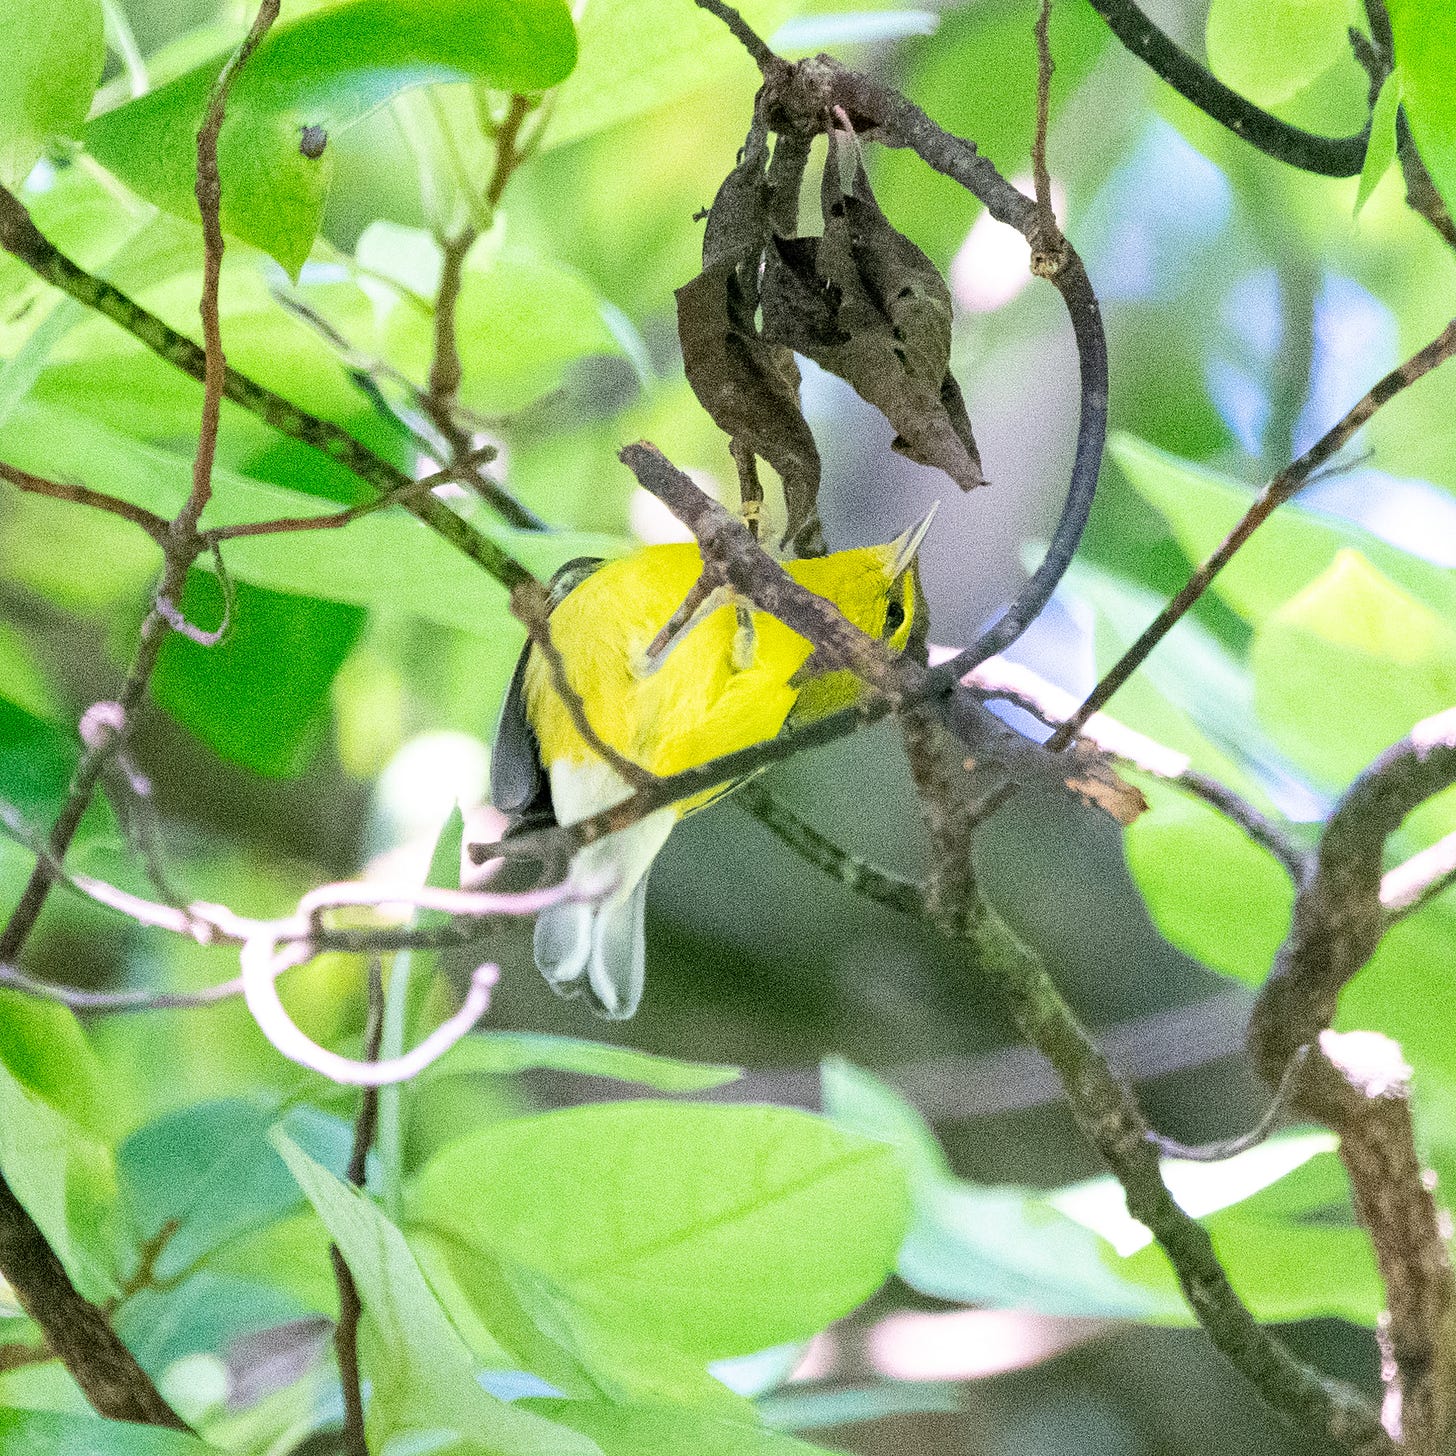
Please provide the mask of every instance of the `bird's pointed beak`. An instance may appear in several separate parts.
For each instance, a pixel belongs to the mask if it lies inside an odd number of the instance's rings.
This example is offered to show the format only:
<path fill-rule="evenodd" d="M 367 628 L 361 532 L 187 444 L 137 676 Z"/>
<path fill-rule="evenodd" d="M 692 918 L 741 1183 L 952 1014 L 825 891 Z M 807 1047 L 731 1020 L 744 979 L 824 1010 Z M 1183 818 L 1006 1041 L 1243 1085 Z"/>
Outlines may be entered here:
<path fill-rule="evenodd" d="M 898 578 L 913 562 L 939 508 L 940 503 L 937 499 L 917 523 L 890 543 L 893 554 L 890 576 L 892 580 Z"/>

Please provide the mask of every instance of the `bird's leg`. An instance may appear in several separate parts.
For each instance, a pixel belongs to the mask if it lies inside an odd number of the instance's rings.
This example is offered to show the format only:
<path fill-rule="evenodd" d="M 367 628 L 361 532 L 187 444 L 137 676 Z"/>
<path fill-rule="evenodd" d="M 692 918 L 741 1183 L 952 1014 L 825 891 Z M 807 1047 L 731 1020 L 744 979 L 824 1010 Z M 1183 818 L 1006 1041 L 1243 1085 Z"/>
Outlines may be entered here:
<path fill-rule="evenodd" d="M 752 667 L 756 655 L 757 637 L 751 604 L 740 599 L 734 599 L 737 622 L 731 657 L 731 667 L 736 672 L 745 671 Z"/>
<path fill-rule="evenodd" d="M 731 589 L 712 578 L 705 570 L 678 607 L 644 652 L 635 667 L 636 676 L 648 677 L 660 668 L 675 647 L 705 618 L 733 598 Z"/>

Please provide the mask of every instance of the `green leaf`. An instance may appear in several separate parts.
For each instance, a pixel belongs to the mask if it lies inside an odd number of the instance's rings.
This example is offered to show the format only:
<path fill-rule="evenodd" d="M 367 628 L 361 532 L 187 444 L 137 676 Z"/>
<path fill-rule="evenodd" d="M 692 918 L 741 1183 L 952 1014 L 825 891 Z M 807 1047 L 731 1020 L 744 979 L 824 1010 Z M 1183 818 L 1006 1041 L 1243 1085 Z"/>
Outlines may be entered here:
<path fill-rule="evenodd" d="M 427 527 L 396 507 L 359 519 L 343 530 L 308 531 L 241 539 L 224 544 L 225 561 L 232 577 L 283 592 L 293 592 L 360 606 L 390 607 L 489 639 L 505 682 L 520 648 L 522 634 L 500 622 L 503 597 L 499 584 Z M 11 464 L 53 476 L 105 483 L 106 491 L 171 518 L 185 499 L 191 480 L 191 455 L 143 443 L 71 410 L 30 400 L 0 428 L 0 447 Z M 329 513 L 335 504 L 219 468 L 214 473 L 215 494 L 203 521 L 208 526 Z M 606 535 L 499 530 L 483 512 L 479 527 L 543 576 L 575 555 L 619 555 L 626 542 Z M 127 528 L 107 522 L 111 534 Z"/>
<path fill-rule="evenodd" d="M 276 1128 L 271 1139 L 336 1243 L 355 1278 L 367 1319 L 364 1366 L 372 1387 L 368 1415 L 370 1449 L 382 1450 L 391 1438 L 416 1431 L 449 1430 L 499 1456 L 602 1456 L 594 1442 L 550 1421 L 495 1399 L 478 1384 L 470 1351 L 432 1293 L 402 1235 L 363 1194 L 337 1180 Z"/>
<path fill-rule="evenodd" d="M 167 1221 L 176 1220 L 179 1226 L 158 1262 L 158 1273 L 165 1278 L 246 1233 L 272 1225 L 303 1206 L 297 1184 L 269 1142 L 269 1132 L 279 1116 L 276 1108 L 261 1100 L 226 1099 L 195 1104 L 156 1119 L 127 1138 L 117 1153 L 117 1168 L 124 1206 L 137 1239 L 153 1238 Z M 340 1119 L 313 1109 L 296 1109 L 284 1122 L 291 1136 L 334 1169 L 345 1167 L 352 1142 L 352 1128 Z"/>
<path fill-rule="evenodd" d="M 1222 80 L 1260 106 L 1267 107 L 1286 101 L 1336 63 L 1349 49 L 1348 31 L 1352 18 L 1346 0 L 1213 0 L 1207 18 L 1206 45 L 1211 70 Z"/>
<path fill-rule="evenodd" d="M 526 1369 L 567 1395 L 625 1403 L 665 1404 L 709 1411 L 732 1419 L 751 1415 L 752 1407 L 708 1372 L 706 1361 L 638 1332 L 629 1323 L 596 1315 L 550 1278 L 456 1234 L 417 1227 L 409 1241 L 436 1292 L 481 1363 L 492 1369 Z"/>
<path fill-rule="evenodd" d="M 1353 214 L 1358 215 L 1395 158 L 1397 147 L 1397 117 L 1402 97 L 1401 74 L 1397 68 L 1383 82 L 1371 115 L 1370 136 L 1360 178 Z"/>
<path fill-rule="evenodd" d="M 1194 1324 L 1171 1267 L 1145 1228 L 1128 1214 L 1122 1185 L 1108 1175 L 1052 1192 L 972 1184 L 937 1170 L 932 1136 L 913 1107 L 860 1069 L 837 1063 L 825 1067 L 825 1106 L 849 1126 L 897 1129 L 895 1136 L 914 1173 L 915 1219 L 902 1251 L 899 1273 L 911 1286 L 935 1297 L 1061 1314 L 1130 1318 L 1156 1324 Z M 1164 1174 L 1179 1204 L 1205 1223 L 1232 1281 L 1260 1318 L 1286 1320 L 1332 1314 L 1372 1323 L 1384 1299 L 1368 1240 L 1352 1217 L 1345 1178 L 1330 1133 L 1318 1132 L 1281 1137 L 1217 1165 L 1164 1160 Z M 1332 1267 L 1342 1270 L 1339 1281 L 1328 1278 Z"/>
<path fill-rule="evenodd" d="M 476 80 L 507 91 L 537 91 L 558 84 L 572 69 L 577 51 L 569 11 L 563 0 L 353 0 L 311 11 L 270 31 L 232 85 L 219 144 L 223 228 L 267 250 L 295 277 L 313 244 L 326 199 L 334 159 L 327 147 L 317 159 L 302 155 L 299 138 L 305 126 L 320 126 L 332 133 L 350 126 L 408 88 L 441 81 Z M 144 198 L 184 218 L 195 218 L 195 137 L 224 57 L 217 57 L 160 88 L 95 120 L 86 129 L 85 142 L 94 155 Z"/>
<path fill-rule="evenodd" d="M 1342 548 L 1328 568 L 1258 627 L 1251 654 L 1258 715 L 1285 752 L 1327 785 L 1343 786 L 1388 746 L 1404 736 L 1419 721 L 1456 702 L 1456 628 L 1382 574 L 1357 551 Z M 1329 685 L 1339 684 L 1340 711 L 1330 712 Z"/>
<path fill-rule="evenodd" d="M 579 273 L 526 252 L 501 252 L 498 233 L 482 237 L 467 255 L 455 312 L 458 351 L 462 370 L 460 396 L 466 405 L 488 415 L 516 412 L 557 387 L 569 365 L 590 356 L 623 354 L 622 347 L 603 314 L 603 301 Z M 360 239 L 356 256 L 361 268 L 390 277 L 408 291 L 390 307 L 380 332 L 380 347 L 392 364 L 416 378 L 427 378 L 434 349 L 434 311 L 430 301 L 438 288 L 440 250 L 427 232 L 375 221 Z"/>
<path fill-rule="evenodd" d="M 0 1409 L 0 1448 L 9 1456 L 216 1456 L 217 1449 L 192 1436 L 138 1425 L 104 1420 L 95 1416 L 68 1415 L 52 1411 Z"/>
<path fill-rule="evenodd" d="M 27 1089 L 88 1130 L 103 1136 L 108 1126 L 108 1108 L 103 1071 L 74 1012 L 69 1007 L 9 989 L 0 989 L 0 1061 Z"/>
<path fill-rule="evenodd" d="M 1419 153 L 1448 207 L 1456 206 L 1456 95 L 1450 81 L 1456 70 L 1456 25 L 1444 0 L 1392 0 L 1388 7 L 1402 83 L 1405 110 Z"/>
<path fill-rule="evenodd" d="M 1049 1314 L 1151 1319 L 1170 1317 L 1177 1304 L 1123 1280 L 1109 1264 L 1104 1242 L 1050 1206 L 1038 1191 L 1005 1185 L 977 1185 L 953 1177 L 931 1131 L 917 1111 L 895 1091 L 861 1069 L 834 1058 L 822 1067 L 824 1108 L 839 1126 L 892 1141 L 911 1178 L 913 1217 L 898 1259 L 897 1271 L 906 1284 L 934 1297 L 1004 1308 L 1026 1308 Z"/>
<path fill-rule="evenodd" d="M 724 1419 L 696 1411 L 662 1406 L 627 1406 L 593 1402 L 532 1399 L 519 1404 L 549 1416 L 591 1437 L 606 1456 L 681 1456 L 688 1451 L 694 1456 L 809 1456 L 824 1450 L 759 1425 Z"/>
<path fill-rule="evenodd" d="M 1342 545 L 1356 548 L 1380 571 L 1439 613 L 1456 619 L 1456 575 L 1392 547 L 1364 530 L 1294 501 L 1279 507 L 1215 579 L 1212 590 L 1249 621 L 1257 623 L 1326 570 Z M 1138 492 L 1166 518 L 1180 547 L 1192 562 L 1207 558 L 1253 502 L 1253 493 L 1245 485 L 1209 469 L 1187 462 L 1125 434 L 1112 437 L 1108 451 Z"/>
<path fill-rule="evenodd" d="M 1251 683 L 1245 665 L 1194 617 L 1185 617 L 1171 630 L 1168 649 L 1154 654 L 1118 693 L 1116 718 L 1166 747 L 1187 755 L 1193 767 L 1216 777 L 1228 787 L 1251 797 L 1258 807 L 1268 807 L 1267 782 L 1289 787 L 1289 776 L 1272 743 L 1253 724 Z M 1075 562 L 1065 581 L 1066 594 L 1094 609 L 1094 649 L 1099 672 L 1106 672 L 1162 608 L 1165 599 L 1085 562 Z"/>
<path fill-rule="evenodd" d="M 1124 850 L 1128 866 L 1157 930 L 1173 945 L 1212 968 L 1254 986 L 1262 985 L 1289 927 L 1295 890 L 1284 868 L 1229 820 L 1201 800 L 1141 774 L 1136 779 L 1152 807 L 1124 832 Z"/>
<path fill-rule="evenodd" d="M 103 17 L 99 0 L 17 0 L 5 10 L 4 46 L 0 50 L 0 184 L 13 187 L 23 181 L 51 136 L 74 134 L 84 121 L 101 74 L 105 58 Z"/>
<path fill-rule="evenodd" d="M 738 1067 L 693 1063 L 588 1040 L 531 1032 L 486 1032 L 465 1037 L 431 1067 L 429 1077 L 481 1074 L 501 1075 L 544 1069 L 630 1082 L 668 1093 L 686 1093 L 704 1090 L 737 1080 L 743 1073 Z"/>
<path fill-rule="evenodd" d="M 894 1379 L 872 1384 L 828 1389 L 796 1389 L 792 1386 L 756 1400 L 765 1423 L 784 1431 L 811 1430 L 878 1420 L 893 1416 L 927 1413 L 963 1413 L 965 1405 L 957 1385 L 950 1381 L 941 1382 Z"/>
<path fill-rule="evenodd" d="M 1337 1028 L 1381 1031 L 1398 1042 L 1406 1059 L 1417 1069 L 1416 1108 L 1430 1115 L 1441 1109 L 1440 1102 L 1422 1103 L 1432 1093 L 1426 1078 L 1433 1073 L 1456 1085 L 1456 1006 L 1449 992 L 1453 946 L 1456 942 L 1456 910 L 1447 894 L 1390 928 L 1370 962 L 1343 988 L 1335 1024 Z M 1456 1123 L 1447 1111 L 1444 1117 L 1431 1116 L 1421 1124 L 1422 1133 L 1439 1139 L 1449 1149 L 1456 1148 Z"/>
<path fill-rule="evenodd" d="M 674 7 L 670 13 L 637 0 L 592 0 L 582 15 L 579 28 L 580 55 L 576 69 L 559 90 L 545 137 L 547 146 L 559 146 L 660 106 L 708 84 L 731 86 L 736 78 L 747 98 L 758 79 L 752 60 L 719 20 L 696 7 Z M 789 0 L 750 0 L 737 9 L 761 35 L 775 29 L 794 9 Z"/>
<path fill-rule="evenodd" d="M 244 581 L 234 583 L 228 632 L 221 642 L 208 646 L 172 632 L 162 647 L 152 685 L 156 700 L 180 723 L 209 745 L 221 758 L 265 775 L 294 778 L 306 768 L 325 734 L 330 715 L 330 689 L 334 678 L 364 628 L 365 613 L 358 608 L 307 596 L 277 593 Z M 221 624 L 225 608 L 221 585 L 212 573 L 195 567 L 188 576 L 180 607 L 189 622 L 211 632 Z"/>
<path fill-rule="evenodd" d="M 414 1191 L 421 1219 L 535 1270 L 603 1320 L 705 1359 L 743 1354 L 810 1335 L 872 1294 L 892 1267 L 906 1219 L 906 1184 L 889 1147 L 841 1132 L 821 1119 L 786 1109 L 643 1101 L 589 1106 L 505 1122 L 448 1146 L 425 1168 Z"/>
<path fill-rule="evenodd" d="M 51 1106 L 28 1093 L 6 1068 L 0 1065 L 0 1168 L 16 1197 L 33 1218 L 77 1287 L 89 1298 L 100 1300 L 115 1294 L 115 1283 L 106 1268 L 105 1245 L 109 1238 L 108 1213 L 116 1191 L 110 1152 Z"/>

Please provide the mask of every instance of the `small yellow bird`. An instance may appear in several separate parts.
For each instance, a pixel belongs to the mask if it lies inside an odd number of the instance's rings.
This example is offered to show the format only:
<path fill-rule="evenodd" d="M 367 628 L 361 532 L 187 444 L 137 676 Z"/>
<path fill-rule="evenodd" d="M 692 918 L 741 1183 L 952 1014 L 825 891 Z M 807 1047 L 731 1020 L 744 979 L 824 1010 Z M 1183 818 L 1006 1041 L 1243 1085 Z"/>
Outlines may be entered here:
<path fill-rule="evenodd" d="M 653 774 L 668 775 L 775 736 L 788 724 L 807 721 L 853 703 L 861 688 L 853 673 L 815 671 L 811 643 L 785 625 L 720 588 L 664 641 L 664 630 L 699 578 L 702 562 L 697 543 L 649 546 L 609 563 L 583 559 L 564 565 L 552 583 L 551 638 L 591 726 L 600 740 Z M 577 851 L 569 875 L 582 888 L 609 882 L 612 890 L 598 903 L 565 903 L 542 912 L 534 931 L 537 966 L 554 989 L 568 996 L 585 989 L 595 1010 L 611 1019 L 625 1019 L 636 1011 L 643 989 L 645 887 L 650 865 L 679 819 L 732 789 L 728 783 L 663 809 Z M 628 797 L 632 789 L 578 731 L 540 651 L 528 645 L 517 666 L 501 716 L 492 761 L 491 786 L 494 805 L 515 820 L 546 819 L 570 826 Z M 900 652 L 924 623 L 915 560 L 934 511 L 891 543 L 785 563 L 785 569 L 800 584 L 837 605 L 850 622 Z"/>

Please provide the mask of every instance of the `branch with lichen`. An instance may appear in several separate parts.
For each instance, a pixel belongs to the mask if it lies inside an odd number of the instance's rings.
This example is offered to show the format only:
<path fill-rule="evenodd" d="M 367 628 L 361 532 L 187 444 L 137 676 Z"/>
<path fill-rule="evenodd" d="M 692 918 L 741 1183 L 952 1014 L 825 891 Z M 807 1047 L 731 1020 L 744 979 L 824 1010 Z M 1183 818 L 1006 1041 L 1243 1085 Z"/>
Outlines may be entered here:
<path fill-rule="evenodd" d="M 1381 1333 L 1389 1357 L 1388 1422 L 1412 1451 L 1440 1451 L 1456 1416 L 1456 1333 L 1452 1275 L 1439 1212 L 1416 1150 L 1410 1115 L 1410 1072 L 1394 1043 L 1372 1033 L 1330 1031 L 1340 991 L 1374 954 L 1391 919 L 1383 897 L 1385 844 L 1410 811 L 1456 782 L 1456 708 L 1423 722 L 1356 779 L 1327 823 L 1311 871 L 1298 891 L 1290 931 L 1250 1017 L 1249 1046 L 1265 1076 L 1300 1044 L 1316 1048 L 1296 1091 L 1299 1110 L 1337 1131 L 1358 1214 L 1369 1231 L 1386 1286 L 1389 1309 Z"/>
<path fill-rule="evenodd" d="M 1159 1145 L 1130 1090 L 1112 1071 L 1073 1014 L 1035 953 L 1023 944 L 979 893 L 971 860 L 971 838 L 975 823 L 967 776 L 959 749 L 932 716 L 917 708 L 901 715 L 907 749 L 932 846 L 932 873 L 926 901 L 933 920 L 948 938 L 965 946 L 969 964 L 997 990 L 1026 1040 L 1046 1057 L 1061 1080 L 1074 1115 L 1125 1190 L 1129 1213 L 1148 1228 L 1168 1257 L 1193 1312 L 1218 1349 L 1285 1419 L 1361 1456 L 1391 1453 L 1396 1449 L 1369 1403 L 1358 1393 L 1315 1372 L 1256 1321 L 1229 1282 L 1206 1231 L 1176 1203 L 1162 1177 Z"/>

